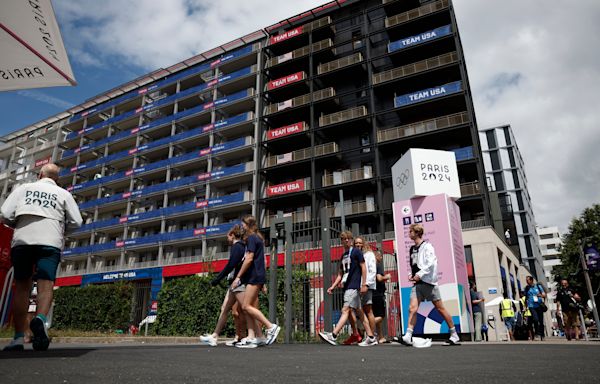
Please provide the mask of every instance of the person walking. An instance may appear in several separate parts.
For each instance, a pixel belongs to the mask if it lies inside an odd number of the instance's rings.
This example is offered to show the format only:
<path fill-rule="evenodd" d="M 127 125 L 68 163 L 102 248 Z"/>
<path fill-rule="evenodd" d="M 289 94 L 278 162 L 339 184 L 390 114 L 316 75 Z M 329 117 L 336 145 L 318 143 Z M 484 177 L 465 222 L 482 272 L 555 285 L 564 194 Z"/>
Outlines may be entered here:
<path fill-rule="evenodd" d="M 240 225 L 234 225 L 227 234 L 228 241 L 231 247 L 229 259 L 223 270 L 210 282 L 213 287 L 219 284 L 219 282 L 231 273 L 237 274 L 241 267 L 245 251 L 245 244 L 241 241 L 242 235 L 242 230 Z M 235 293 L 231 285 L 227 291 L 223 302 L 217 324 L 212 334 L 203 335 L 199 338 L 201 344 L 213 346 L 217 346 L 218 338 L 227 321 L 228 314 L 236 303 Z M 245 318 L 241 310 L 234 318 L 236 327 L 236 336 L 232 345 L 234 345 L 242 339 L 246 324 L 240 325 L 241 322 L 245 323 Z M 239 293 L 245 288 L 245 285 L 241 285 L 237 288 Z"/>
<path fill-rule="evenodd" d="M 570 287 L 567 279 L 562 279 L 557 294 L 556 302 L 557 306 L 557 313 L 563 318 L 564 329 L 566 338 L 570 341 L 574 335 L 576 341 L 580 338 L 580 332 L 579 309 L 579 305 L 576 299 L 578 294 Z"/>
<path fill-rule="evenodd" d="M 32 344 L 34 350 L 43 351 L 48 349 L 50 342 L 47 330 L 47 316 L 52 303 L 54 283 L 64 244 L 64 234 L 81 226 L 82 218 L 76 202 L 70 193 L 57 185 L 59 167 L 50 162 L 42 167 L 37 181 L 17 186 L 6 200 L 0 209 L 4 222 L 15 228 L 11 246 L 11 257 L 14 268 L 15 286 L 13 309 L 15 328 L 14 339 L 3 350 L 12 351 L 23 351 L 27 311 L 33 280 L 37 280 L 37 301 L 36 316 L 30 321 L 29 326 L 33 334 Z"/>
<path fill-rule="evenodd" d="M 471 299 L 473 316 L 475 332 L 475 341 L 478 342 L 482 341 L 482 336 L 481 332 L 482 328 L 483 318 L 482 303 L 486 300 L 481 293 L 477 291 L 476 283 L 473 280 L 470 284 L 470 297 Z"/>
<path fill-rule="evenodd" d="M 372 308 L 375 319 L 376 331 L 379 344 L 388 342 L 383 331 L 383 321 L 386 316 L 386 302 L 385 298 L 386 286 L 386 282 L 391 281 L 391 275 L 385 273 L 383 262 L 383 257 L 380 251 L 376 251 L 375 254 L 377 263 L 376 268 L 376 288 L 373 294 L 373 304 Z"/>
<path fill-rule="evenodd" d="M 503 294 L 503 299 L 499 305 L 499 310 L 501 319 L 503 320 L 509 336 L 510 341 L 514 341 L 514 329 L 516 322 L 515 314 L 516 312 L 516 307 L 512 299 L 509 298 L 505 291 Z"/>
<path fill-rule="evenodd" d="M 266 281 L 266 274 L 263 237 L 259 231 L 255 217 L 248 215 L 242 219 L 243 239 L 246 245 L 246 249 L 244 257 L 244 261 L 232 285 L 234 290 L 241 284 L 243 279 L 247 282 L 242 305 L 242 309 L 247 320 L 249 336 L 244 343 L 240 342 L 235 346 L 241 348 L 255 348 L 263 339 L 263 334 L 260 324 L 264 325 L 266 329 L 266 337 L 265 341 L 266 345 L 270 345 L 275 342 L 281 328 L 276 324 L 270 322 L 255 304 L 258 298 L 259 293 L 263 288 Z M 254 340 L 251 339 L 252 328 L 257 328 Z"/>
<path fill-rule="evenodd" d="M 531 317 L 536 335 L 539 336 L 542 342 L 544 339 L 544 320 L 543 316 L 544 312 L 542 305 L 543 301 L 546 296 L 545 290 L 543 288 L 539 283 L 534 283 L 534 280 L 532 276 L 527 276 L 526 279 L 527 285 L 525 289 L 525 293 L 527 297 L 527 306 L 531 313 Z"/>
<path fill-rule="evenodd" d="M 460 339 L 453 322 L 452 318 L 444 306 L 442 301 L 437 282 L 438 278 L 437 263 L 437 259 L 433 245 L 429 242 L 423 239 L 424 231 L 424 227 L 420 224 L 412 224 L 409 228 L 409 238 L 414 241 L 414 245 L 410 249 L 411 276 L 408 278 L 414 284 L 411 292 L 407 332 L 398 340 L 403 344 L 407 346 L 413 346 L 412 338 L 417 319 L 416 314 L 421 302 L 425 300 L 432 301 L 434 306 L 442 317 L 447 322 L 450 332 L 450 336 L 444 345 L 460 345 Z"/>
<path fill-rule="evenodd" d="M 354 241 L 354 246 L 360 250 L 363 254 L 367 275 L 365 282 L 368 289 L 366 293 L 361 296 L 361 304 L 363 311 L 369 322 L 370 327 L 373 332 L 375 329 L 375 319 L 372 308 L 373 302 L 373 295 L 376 288 L 376 283 L 377 263 L 375 254 L 368 243 L 361 237 L 356 237 Z"/>
<path fill-rule="evenodd" d="M 366 294 L 368 290 L 368 286 L 366 282 L 367 272 L 364 259 L 361 251 L 353 246 L 353 234 L 349 231 L 343 231 L 340 236 L 344 250 L 338 274 L 334 282 L 327 290 L 328 294 L 332 294 L 334 289 L 342 283 L 344 290 L 344 301 L 341 316 L 332 333 L 328 332 L 319 332 L 319 336 L 326 342 L 333 345 L 337 345 L 337 337 L 348 320 L 351 312 L 354 309 L 363 325 L 367 336 L 358 346 L 369 346 L 376 345 L 377 341 L 370 327 L 369 322 L 361 308 L 360 303 L 360 295 Z"/>

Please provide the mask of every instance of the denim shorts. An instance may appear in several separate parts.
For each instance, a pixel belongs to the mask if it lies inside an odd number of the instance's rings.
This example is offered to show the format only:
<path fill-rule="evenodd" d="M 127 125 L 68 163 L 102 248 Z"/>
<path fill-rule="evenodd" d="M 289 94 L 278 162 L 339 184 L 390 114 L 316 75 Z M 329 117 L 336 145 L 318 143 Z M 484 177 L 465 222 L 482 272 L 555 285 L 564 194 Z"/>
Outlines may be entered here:
<path fill-rule="evenodd" d="M 14 268 L 14 275 L 16 280 L 26 280 L 32 277 L 36 280 L 40 279 L 52 281 L 56 280 L 56 273 L 61 257 L 61 250 L 55 247 L 40 245 L 19 245 L 11 249 L 11 258 Z"/>

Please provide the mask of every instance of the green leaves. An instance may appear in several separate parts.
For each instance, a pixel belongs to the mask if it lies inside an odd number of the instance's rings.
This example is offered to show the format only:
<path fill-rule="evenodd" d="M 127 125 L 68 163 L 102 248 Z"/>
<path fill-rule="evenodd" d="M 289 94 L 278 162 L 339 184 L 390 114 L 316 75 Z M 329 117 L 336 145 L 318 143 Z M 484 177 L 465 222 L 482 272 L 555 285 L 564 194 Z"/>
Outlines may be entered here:
<path fill-rule="evenodd" d="M 131 308 L 133 289 L 132 284 L 120 282 L 114 284 L 92 285 L 84 287 L 64 287 L 54 291 L 54 298 L 55 304 L 53 318 L 53 327 L 60 329 L 73 329 L 85 331 L 110 331 L 118 329 L 127 329 L 131 320 Z"/>

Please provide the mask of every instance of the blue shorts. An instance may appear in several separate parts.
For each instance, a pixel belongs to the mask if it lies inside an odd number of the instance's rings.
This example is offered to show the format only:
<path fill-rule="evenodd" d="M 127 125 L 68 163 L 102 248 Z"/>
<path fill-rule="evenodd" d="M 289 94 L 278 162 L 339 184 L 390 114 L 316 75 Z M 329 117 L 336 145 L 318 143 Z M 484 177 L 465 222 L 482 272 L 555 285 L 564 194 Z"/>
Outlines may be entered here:
<path fill-rule="evenodd" d="M 56 277 L 56 273 L 61 257 L 61 250 L 55 247 L 40 245 L 19 245 L 11 249 L 11 258 L 14 268 L 14 272 L 15 280 L 27 280 L 33 276 L 35 280 L 47 280 L 54 281 Z"/>
<path fill-rule="evenodd" d="M 516 325 L 516 321 L 515 317 L 506 317 L 508 318 L 504 318 L 504 323 L 508 331 L 514 329 L 515 325 Z"/>

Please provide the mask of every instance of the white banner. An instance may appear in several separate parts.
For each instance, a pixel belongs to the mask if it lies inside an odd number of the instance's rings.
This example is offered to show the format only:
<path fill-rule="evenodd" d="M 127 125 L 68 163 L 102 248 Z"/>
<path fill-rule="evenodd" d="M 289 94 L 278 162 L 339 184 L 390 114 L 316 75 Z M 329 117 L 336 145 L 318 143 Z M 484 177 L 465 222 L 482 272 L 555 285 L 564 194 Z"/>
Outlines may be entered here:
<path fill-rule="evenodd" d="M 28 1 L 0 1 L 0 67 L 0 91 L 42 87 L 76 85 L 74 77 L 50 0 L 32 0 Z"/>

